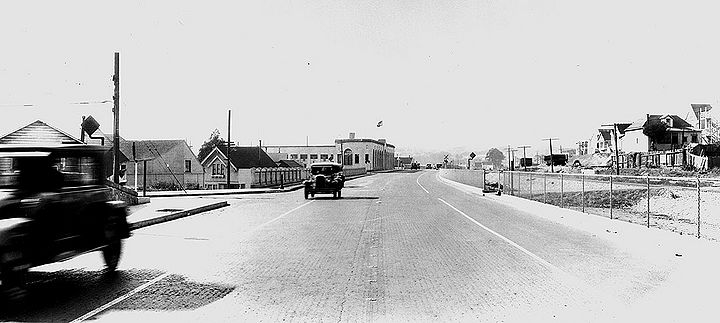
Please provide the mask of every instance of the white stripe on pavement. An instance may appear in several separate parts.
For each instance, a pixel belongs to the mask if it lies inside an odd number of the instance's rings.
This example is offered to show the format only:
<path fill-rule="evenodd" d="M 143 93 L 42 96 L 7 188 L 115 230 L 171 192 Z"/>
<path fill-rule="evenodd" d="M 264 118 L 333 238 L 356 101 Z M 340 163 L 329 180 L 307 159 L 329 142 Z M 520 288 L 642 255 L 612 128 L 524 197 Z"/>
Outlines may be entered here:
<path fill-rule="evenodd" d="M 86 320 L 104 311 L 114 305 L 126 299 L 150 286 L 165 278 L 171 274 L 169 273 L 165 273 L 142 285 L 136 288 L 128 293 L 123 295 L 104 305 L 95 309 L 80 317 L 70 322 L 72 323 L 81 322 Z"/>
<path fill-rule="evenodd" d="M 311 200 L 286 212 L 279 216 L 267 222 L 262 224 L 251 231 L 252 232 L 253 232 L 261 228 L 274 222 L 303 207 L 315 201 Z"/>
<path fill-rule="evenodd" d="M 554 265 L 543 259 L 526 249 L 509 239 L 496 232 L 480 223 L 463 212 L 453 206 L 441 198 L 437 198 L 442 202 L 471 221 L 485 230 L 491 233 L 500 238 L 512 246 L 516 248 L 534 259 L 549 269 L 567 275 L 564 271 Z"/>
<path fill-rule="evenodd" d="M 425 192 L 429 194 L 429 191 L 423 187 L 424 186 L 419 183 L 419 178 L 423 176 L 426 173 L 421 174 L 421 175 L 417 177 L 416 182 Z"/>
<path fill-rule="evenodd" d="M 104 311 L 122 301 L 128 298 L 154 284 L 165 278 L 171 274 L 169 273 L 165 273 L 140 286 L 125 294 L 117 298 L 106 304 L 99 307 L 70 322 L 73 323 L 82 322 Z M 295 211 L 315 201 L 309 201 L 294 208 L 271 220 L 267 222 L 262 224 L 251 231 L 253 232 L 282 218 Z"/>

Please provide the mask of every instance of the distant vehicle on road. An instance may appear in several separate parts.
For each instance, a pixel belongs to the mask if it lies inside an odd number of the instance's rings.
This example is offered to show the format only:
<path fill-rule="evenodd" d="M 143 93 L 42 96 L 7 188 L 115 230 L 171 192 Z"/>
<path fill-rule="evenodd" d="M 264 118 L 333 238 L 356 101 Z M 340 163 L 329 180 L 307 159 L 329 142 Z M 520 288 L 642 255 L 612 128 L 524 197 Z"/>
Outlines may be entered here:
<path fill-rule="evenodd" d="M 67 145 L 48 147 L 13 146 L 3 145 L 0 150 L 0 289 L 9 299 L 19 299 L 25 294 L 24 277 L 28 270 L 33 267 L 66 260 L 88 252 L 100 251 L 109 271 L 115 271 L 121 255 L 122 240 L 130 236 L 125 202 L 111 200 L 109 187 L 105 186 L 107 147 L 79 145 Z"/>
<path fill-rule="evenodd" d="M 568 156 L 564 154 L 553 154 L 551 155 L 545 155 L 544 158 L 546 165 L 550 166 L 551 164 L 551 158 L 552 160 L 553 165 L 558 166 L 558 165 L 562 166 L 566 165 L 568 160 Z"/>
<path fill-rule="evenodd" d="M 426 165 L 426 169 L 432 169 L 433 167 L 433 165 L 429 163 Z"/>
<path fill-rule="evenodd" d="M 416 169 L 420 169 L 420 167 L 419 163 L 417 163 L 413 162 L 411 165 L 411 169 L 415 170 Z"/>
<path fill-rule="evenodd" d="M 314 197 L 314 195 L 319 193 L 332 194 L 334 198 L 341 198 L 341 191 L 344 186 L 345 177 L 342 171 L 344 166 L 331 162 L 319 162 L 311 165 L 311 177 L 304 182 L 304 196 L 306 200 L 309 197 Z"/>

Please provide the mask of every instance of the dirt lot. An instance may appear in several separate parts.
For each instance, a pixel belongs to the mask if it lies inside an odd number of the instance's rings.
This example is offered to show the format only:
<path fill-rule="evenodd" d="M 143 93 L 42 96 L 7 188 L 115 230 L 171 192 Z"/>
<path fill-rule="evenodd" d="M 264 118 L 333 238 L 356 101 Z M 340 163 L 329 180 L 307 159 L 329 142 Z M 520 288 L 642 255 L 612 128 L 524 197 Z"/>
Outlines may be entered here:
<path fill-rule="evenodd" d="M 503 184 L 505 193 L 582 211 L 587 213 L 606 217 L 610 217 L 610 184 L 607 178 L 586 177 L 584 183 L 579 176 L 563 175 L 561 180 L 560 174 L 534 173 L 531 178 L 528 174 L 498 177 L 496 173 L 488 173 L 486 179 L 490 181 L 498 181 Z M 698 192 L 694 182 L 682 181 L 651 181 L 650 190 L 650 226 L 677 232 L 684 235 L 696 236 L 698 229 Z M 642 183 L 642 179 L 629 180 L 615 179 L 613 184 L 612 201 L 612 218 L 644 225 L 648 224 L 648 191 L 646 183 Z M 712 240 L 720 240 L 720 188 L 707 181 L 702 181 L 700 191 L 700 236 Z"/>

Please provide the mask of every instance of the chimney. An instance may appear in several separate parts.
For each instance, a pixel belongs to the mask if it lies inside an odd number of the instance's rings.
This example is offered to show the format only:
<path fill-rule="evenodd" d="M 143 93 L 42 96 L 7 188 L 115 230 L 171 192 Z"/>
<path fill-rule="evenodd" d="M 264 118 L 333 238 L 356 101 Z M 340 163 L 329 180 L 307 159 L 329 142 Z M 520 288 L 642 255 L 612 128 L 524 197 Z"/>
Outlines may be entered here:
<path fill-rule="evenodd" d="M 349 135 L 349 139 L 355 139 L 355 134 L 354 132 L 350 132 Z"/>

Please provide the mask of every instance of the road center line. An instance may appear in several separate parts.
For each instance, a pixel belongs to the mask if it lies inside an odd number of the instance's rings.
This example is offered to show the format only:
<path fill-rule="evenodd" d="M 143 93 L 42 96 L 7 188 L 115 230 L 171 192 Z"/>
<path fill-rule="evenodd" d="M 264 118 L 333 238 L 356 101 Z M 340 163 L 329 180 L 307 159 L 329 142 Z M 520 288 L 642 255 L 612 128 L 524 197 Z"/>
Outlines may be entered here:
<path fill-rule="evenodd" d="M 170 275 L 170 273 L 165 273 L 160 275 L 148 282 L 119 297 L 104 305 L 95 309 L 80 317 L 70 322 L 72 323 L 81 322 L 93 317 L 109 308 L 141 291 L 163 279 Z"/>
<path fill-rule="evenodd" d="M 419 183 L 419 178 L 423 176 L 424 175 L 426 174 L 425 173 L 421 174 L 421 175 L 417 177 L 416 182 L 425 192 L 429 194 L 429 191 L 423 187 L 424 186 Z"/>
<path fill-rule="evenodd" d="M 564 271 L 552 264 L 538 256 L 526 249 L 509 239 L 496 232 L 480 223 L 463 212 L 453 206 L 441 198 L 437 198 L 442 202 L 471 221 L 485 230 L 491 233 L 500 238 L 509 244 L 537 261 L 549 269 L 566 275 Z"/>

